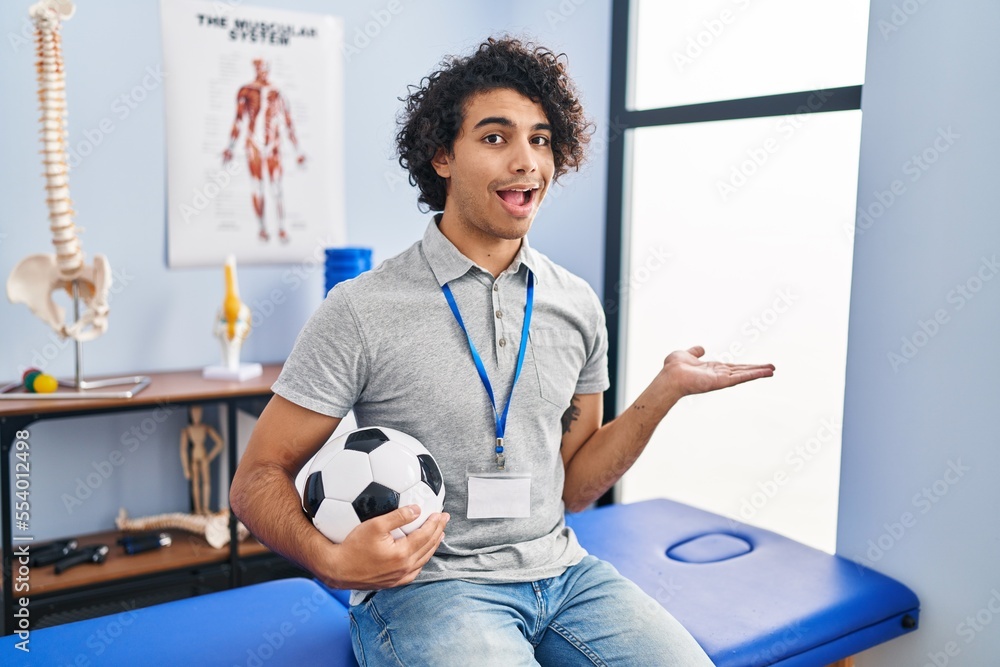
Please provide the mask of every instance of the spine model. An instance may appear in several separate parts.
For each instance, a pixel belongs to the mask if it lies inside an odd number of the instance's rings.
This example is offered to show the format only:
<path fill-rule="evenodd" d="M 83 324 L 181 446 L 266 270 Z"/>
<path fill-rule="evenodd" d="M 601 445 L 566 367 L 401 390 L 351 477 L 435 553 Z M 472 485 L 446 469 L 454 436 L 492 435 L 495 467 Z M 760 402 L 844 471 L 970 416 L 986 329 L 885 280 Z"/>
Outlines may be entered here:
<path fill-rule="evenodd" d="M 36 27 L 35 38 L 37 61 L 38 92 L 41 114 L 43 154 L 50 228 L 55 249 L 60 278 L 65 281 L 71 281 L 78 277 L 83 267 L 83 253 L 76 233 L 69 191 L 68 161 L 66 149 L 68 134 L 66 126 L 66 85 L 61 40 L 61 18 L 57 10 L 46 3 L 40 3 L 32 8 L 31 13 Z"/>
<path fill-rule="evenodd" d="M 24 304 L 62 337 L 83 341 L 95 339 L 107 330 L 108 296 L 112 276 L 108 260 L 102 255 L 95 255 L 92 264 L 86 263 L 77 232 L 69 189 L 69 168 L 67 150 L 67 132 L 66 82 L 60 31 L 62 21 L 71 17 L 75 9 L 71 0 L 42 0 L 28 10 L 35 27 L 36 63 L 44 174 L 50 234 L 56 252 L 30 255 L 15 266 L 7 281 L 7 296 L 11 302 Z M 64 309 L 52 300 L 53 292 L 64 290 L 84 303 L 85 309 L 72 323 L 66 323 Z"/>
<path fill-rule="evenodd" d="M 229 520 L 229 511 L 225 510 L 209 515 L 196 515 L 177 512 L 138 518 L 129 518 L 125 508 L 120 508 L 116 523 L 118 529 L 124 531 L 141 531 L 177 529 L 203 536 L 211 547 L 218 549 L 226 545 L 230 541 Z M 237 538 L 242 540 L 249 536 L 249 530 L 241 523 L 237 521 Z"/>

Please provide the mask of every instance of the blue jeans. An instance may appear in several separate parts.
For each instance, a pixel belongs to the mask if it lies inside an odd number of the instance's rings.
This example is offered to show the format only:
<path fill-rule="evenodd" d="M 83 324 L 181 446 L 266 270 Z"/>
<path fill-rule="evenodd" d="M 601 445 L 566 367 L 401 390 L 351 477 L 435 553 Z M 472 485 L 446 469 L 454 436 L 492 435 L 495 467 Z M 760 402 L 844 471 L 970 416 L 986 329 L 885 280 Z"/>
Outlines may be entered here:
<path fill-rule="evenodd" d="M 557 667 L 591 665 L 673 667 L 711 667 L 713 663 L 689 633 L 654 600 L 618 573 L 613 566 L 590 555 L 560 576 L 535 582 L 507 584 L 478 584 L 454 580 L 416 584 L 380 591 L 350 609 L 352 639 L 356 657 L 361 667 L 390 666 L 502 666 L 539 665 Z"/>

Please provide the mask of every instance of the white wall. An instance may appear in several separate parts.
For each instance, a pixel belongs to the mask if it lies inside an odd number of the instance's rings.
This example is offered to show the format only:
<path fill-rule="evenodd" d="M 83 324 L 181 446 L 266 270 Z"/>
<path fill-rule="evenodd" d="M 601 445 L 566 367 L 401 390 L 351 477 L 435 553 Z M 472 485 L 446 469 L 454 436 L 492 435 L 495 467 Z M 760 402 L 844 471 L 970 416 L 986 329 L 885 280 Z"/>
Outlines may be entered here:
<path fill-rule="evenodd" d="M 1000 107 L 1000 59 L 995 32 L 1000 23 L 1000 5 L 990 0 L 872 0 L 864 108 L 858 205 L 873 217 L 859 216 L 855 251 L 844 423 L 838 553 L 863 561 L 911 586 L 922 600 L 921 627 L 917 632 L 862 655 L 858 667 L 886 665 L 984 666 L 997 664 L 1000 648 L 1000 524 L 995 513 L 1000 505 L 1000 412 L 997 408 L 1000 355 L 997 342 L 1000 329 L 1000 236 L 997 156 L 1000 148 L 996 109 Z M 913 158 L 924 155 L 924 170 Z"/>
<path fill-rule="evenodd" d="M 71 191 L 86 253 L 105 253 L 118 274 L 108 334 L 85 346 L 85 370 L 89 375 L 197 368 L 218 361 L 217 344 L 209 330 L 222 296 L 221 269 L 167 269 L 165 262 L 165 161 L 162 87 L 157 86 L 123 119 L 111 106 L 162 64 L 157 0 L 79 2 L 76 15 L 63 27 L 71 146 L 110 118 L 114 128 L 71 173 Z M 607 134 L 610 0 L 526 0 L 502 5 L 456 0 L 292 0 L 255 0 L 246 4 L 334 14 L 344 17 L 346 37 L 360 49 L 345 62 L 347 223 L 349 243 L 373 247 L 376 263 L 399 252 L 421 237 L 427 220 L 416 208 L 416 197 L 394 159 L 392 144 L 400 95 L 434 68 L 445 54 L 465 53 L 488 36 L 508 31 L 533 35 L 538 41 L 569 56 L 570 67 L 600 134 Z M 63 500 L 116 449 L 121 450 L 130 430 L 153 416 L 145 413 L 47 423 L 33 428 L 33 511 L 38 539 L 111 527 L 119 505 L 125 504 L 133 514 L 185 509 L 185 491 L 176 444 L 185 415 L 173 411 L 83 503 L 70 511 Z M 26 9 L 34 0 L 0 3 L 0 155 L 0 277 L 5 282 L 14 264 L 28 254 L 50 251 L 37 133 L 33 42 Z M 568 176 L 545 205 L 531 236 L 533 244 L 602 291 L 605 188 L 604 152 L 599 146 L 586 170 Z M 240 294 L 260 320 L 243 350 L 246 361 L 279 362 L 287 355 L 301 326 L 323 298 L 322 266 L 306 264 L 265 267 L 240 266 Z M 73 353 L 23 306 L 0 302 L 0 380 L 13 380 L 30 364 L 62 377 L 72 374 Z M 298 287 L 282 279 L 291 272 L 303 279 Z M 385 24 L 376 30 L 368 26 L 380 16 Z M 361 33 L 367 27 L 375 35 L 366 42 Z M 143 485 L 155 479 L 155 494 Z M 280 305 L 270 294 L 281 291 Z"/>

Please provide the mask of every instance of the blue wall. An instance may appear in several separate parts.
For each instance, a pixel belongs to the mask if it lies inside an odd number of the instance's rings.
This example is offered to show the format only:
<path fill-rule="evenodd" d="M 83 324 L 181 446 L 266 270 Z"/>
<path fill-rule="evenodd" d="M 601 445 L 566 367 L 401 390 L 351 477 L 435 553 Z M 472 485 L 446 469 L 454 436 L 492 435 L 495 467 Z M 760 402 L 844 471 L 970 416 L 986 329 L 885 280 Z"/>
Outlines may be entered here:
<path fill-rule="evenodd" d="M 870 217 L 859 216 L 855 249 L 843 439 L 838 553 L 870 564 L 912 586 L 922 600 L 921 630 L 864 655 L 857 665 L 953 665 L 973 667 L 998 664 L 1000 649 L 1000 523 L 995 515 L 1000 504 L 1000 411 L 997 407 L 1000 360 L 997 343 L 1000 326 L 1000 237 L 997 157 L 1000 147 L 996 110 L 1000 105 L 1000 58 L 994 33 L 1000 22 L 1000 5 L 990 0 L 951 0 L 947 2 L 872 1 L 865 87 L 858 204 Z"/>
<path fill-rule="evenodd" d="M 63 28 L 71 146 L 76 146 L 108 118 L 114 127 L 72 171 L 70 185 L 85 252 L 106 254 L 117 276 L 108 333 L 85 347 L 85 372 L 90 375 L 198 368 L 219 361 L 219 351 L 210 327 L 222 297 L 221 269 L 167 269 L 165 262 L 165 163 L 163 89 L 148 73 L 163 67 L 157 1 L 79 2 L 76 14 Z M 270 0 L 246 4 L 342 15 L 347 40 L 362 47 L 345 62 L 345 138 L 348 242 L 373 248 L 376 262 L 400 252 L 421 237 L 428 218 L 416 208 L 416 197 L 394 159 L 392 144 L 399 96 L 433 69 L 445 54 L 466 52 L 492 33 L 526 34 L 569 57 L 570 67 L 599 131 L 590 164 L 581 173 L 568 175 L 547 200 L 530 236 L 534 245 L 602 291 L 605 175 L 603 144 L 607 126 L 610 4 L 609 0 L 485 3 L 439 0 L 364 1 Z M 136 515 L 186 509 L 186 489 L 178 456 L 178 435 L 186 417 L 183 410 L 48 422 L 32 429 L 34 512 L 37 539 L 110 528 L 120 504 Z M 28 254 L 51 251 L 39 154 L 33 45 L 26 1 L 0 3 L 0 91 L 0 149 L 4 158 L 0 166 L 0 277 L 5 281 L 15 263 Z M 240 292 L 259 322 L 244 347 L 244 360 L 277 363 L 287 355 L 301 326 L 323 298 L 322 268 L 315 263 L 239 268 Z M 24 367 L 32 364 L 61 377 L 72 374 L 74 352 L 22 306 L 0 301 L 0 380 L 17 378 Z M 87 495 L 87 476 L 100 469 L 116 449 L 125 453 L 124 463 Z M 143 83 L 149 83 L 145 99 L 123 117 L 115 100 Z M 137 426 L 145 436 L 138 447 L 128 438 Z M 367 42 L 357 36 L 367 27 L 375 35 Z M 380 15 L 385 26 L 368 26 Z"/>

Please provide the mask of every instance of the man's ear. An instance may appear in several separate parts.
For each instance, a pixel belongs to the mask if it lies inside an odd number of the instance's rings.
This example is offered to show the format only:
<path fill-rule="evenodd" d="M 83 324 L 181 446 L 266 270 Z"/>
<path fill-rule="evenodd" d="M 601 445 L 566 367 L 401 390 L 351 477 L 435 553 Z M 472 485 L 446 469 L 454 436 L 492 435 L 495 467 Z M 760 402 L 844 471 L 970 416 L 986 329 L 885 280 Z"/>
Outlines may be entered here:
<path fill-rule="evenodd" d="M 446 179 L 450 178 L 450 162 L 448 154 L 443 147 L 439 147 L 431 161 L 433 168 L 440 177 Z"/>

